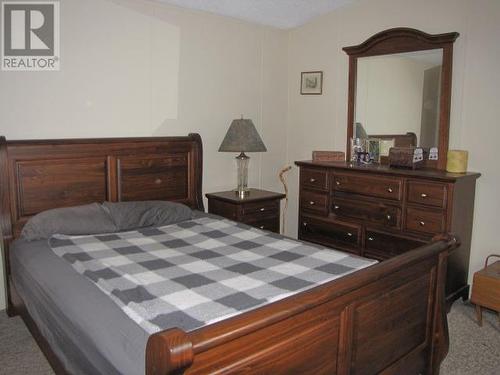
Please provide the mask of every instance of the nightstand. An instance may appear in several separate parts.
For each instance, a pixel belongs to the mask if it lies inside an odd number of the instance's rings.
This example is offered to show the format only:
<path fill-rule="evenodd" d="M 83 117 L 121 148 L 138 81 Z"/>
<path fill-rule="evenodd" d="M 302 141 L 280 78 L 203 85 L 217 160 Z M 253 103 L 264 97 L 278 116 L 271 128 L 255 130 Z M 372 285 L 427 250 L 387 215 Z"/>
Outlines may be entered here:
<path fill-rule="evenodd" d="M 233 191 L 226 191 L 206 194 L 208 201 L 208 212 L 214 214 L 236 221 L 242 222 L 258 228 L 279 233 L 280 227 L 280 200 L 285 198 L 285 194 L 256 189 L 250 189 L 250 193 L 245 198 L 241 198 Z"/>

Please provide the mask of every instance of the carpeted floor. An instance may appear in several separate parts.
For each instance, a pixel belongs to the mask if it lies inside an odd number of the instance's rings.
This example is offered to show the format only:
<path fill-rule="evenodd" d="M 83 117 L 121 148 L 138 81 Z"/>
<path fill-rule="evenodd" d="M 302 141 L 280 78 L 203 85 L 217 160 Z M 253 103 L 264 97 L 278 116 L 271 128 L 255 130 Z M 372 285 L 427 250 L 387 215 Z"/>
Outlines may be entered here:
<path fill-rule="evenodd" d="M 450 343 L 450 351 L 442 366 L 441 375 L 500 375 L 500 323 L 496 315 L 490 312 L 484 312 L 483 327 L 479 327 L 476 323 L 474 310 L 472 306 L 456 302 L 453 306 L 449 315 Z M 0 374 L 18 375 L 25 374 L 53 374 L 48 364 L 19 317 L 8 319 L 4 312 L 0 312 Z"/>
<path fill-rule="evenodd" d="M 476 322 L 475 310 L 473 306 L 469 304 L 464 304 L 459 300 L 452 305 L 452 309 L 448 317 L 450 340 L 450 350 L 441 367 L 441 375 L 500 375 L 500 321 L 496 313 L 485 311 L 483 314 L 483 326 L 479 327 Z"/>

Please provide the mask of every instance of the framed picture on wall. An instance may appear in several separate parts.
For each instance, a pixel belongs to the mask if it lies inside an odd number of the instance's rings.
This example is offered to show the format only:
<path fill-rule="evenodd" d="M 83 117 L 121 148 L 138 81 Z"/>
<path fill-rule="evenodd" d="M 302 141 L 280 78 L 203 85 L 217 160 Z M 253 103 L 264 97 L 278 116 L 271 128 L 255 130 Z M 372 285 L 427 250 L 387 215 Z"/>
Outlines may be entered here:
<path fill-rule="evenodd" d="M 323 75 L 323 71 L 311 71 L 307 72 L 302 72 L 301 75 L 301 92 L 300 90 L 301 95 L 321 95 L 322 93 Z"/>

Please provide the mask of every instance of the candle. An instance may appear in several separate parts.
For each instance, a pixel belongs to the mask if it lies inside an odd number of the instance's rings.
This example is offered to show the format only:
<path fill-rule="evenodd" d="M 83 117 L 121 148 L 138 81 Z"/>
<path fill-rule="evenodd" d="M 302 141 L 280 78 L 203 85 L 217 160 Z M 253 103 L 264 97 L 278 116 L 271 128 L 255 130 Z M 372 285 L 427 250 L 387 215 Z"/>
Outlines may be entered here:
<path fill-rule="evenodd" d="M 447 156 L 447 162 L 446 171 L 454 173 L 466 173 L 467 169 L 468 159 L 468 151 L 460 150 L 449 150 Z"/>

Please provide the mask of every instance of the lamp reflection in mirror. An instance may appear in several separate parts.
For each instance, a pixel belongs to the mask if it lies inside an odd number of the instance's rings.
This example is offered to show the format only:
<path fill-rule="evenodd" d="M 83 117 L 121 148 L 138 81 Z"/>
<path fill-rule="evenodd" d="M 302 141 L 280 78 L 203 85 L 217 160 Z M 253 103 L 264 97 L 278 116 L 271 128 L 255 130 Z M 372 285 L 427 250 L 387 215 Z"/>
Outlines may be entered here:
<path fill-rule="evenodd" d="M 248 181 L 248 174 L 249 158 L 244 152 L 264 152 L 268 150 L 266 148 L 251 119 L 244 119 L 242 115 L 241 119 L 237 119 L 233 120 L 219 148 L 218 152 L 241 152 L 236 158 L 238 172 L 237 173 L 237 187 L 235 191 L 241 199 L 249 194 Z"/>

